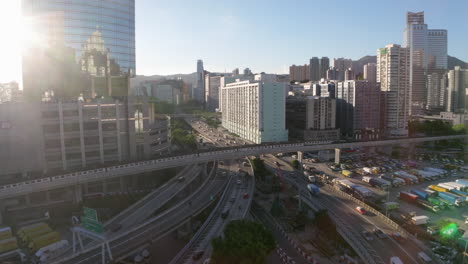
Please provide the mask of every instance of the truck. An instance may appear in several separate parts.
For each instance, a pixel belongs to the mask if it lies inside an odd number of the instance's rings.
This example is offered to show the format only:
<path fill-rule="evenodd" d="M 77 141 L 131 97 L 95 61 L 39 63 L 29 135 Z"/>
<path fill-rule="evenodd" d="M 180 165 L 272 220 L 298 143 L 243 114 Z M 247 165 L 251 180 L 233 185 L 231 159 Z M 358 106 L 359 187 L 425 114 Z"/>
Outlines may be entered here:
<path fill-rule="evenodd" d="M 45 263 L 50 260 L 54 259 L 59 256 L 66 252 L 68 250 L 69 244 L 67 240 L 61 240 L 59 241 L 51 244 L 40 249 L 35 253 L 35 257 L 41 262 L 39 263 Z"/>
<path fill-rule="evenodd" d="M 391 185 L 391 183 L 386 180 L 379 178 L 372 178 L 371 180 L 370 178 L 369 184 L 374 187 L 378 187 L 385 190 L 386 189 L 388 189 Z"/>
<path fill-rule="evenodd" d="M 409 193 L 410 192 L 401 191 L 399 194 L 399 199 L 412 203 L 415 203 L 417 201 L 418 197 L 417 195 Z"/>
<path fill-rule="evenodd" d="M 1 227 L 0 230 L 0 240 L 2 240 L 7 239 L 12 237 L 12 231 L 11 227 Z"/>
<path fill-rule="evenodd" d="M 362 168 L 357 168 L 355 171 L 356 173 L 363 176 L 366 175 L 366 174 Z"/>
<path fill-rule="evenodd" d="M 394 256 L 390 258 L 390 264 L 403 264 L 403 263 L 399 257 L 395 256 Z"/>
<path fill-rule="evenodd" d="M 319 193 L 319 189 L 316 185 L 312 184 L 307 184 L 307 188 L 312 195 L 317 195 Z"/>
<path fill-rule="evenodd" d="M 447 200 L 440 197 L 438 197 L 438 201 L 439 199 L 443 204 L 444 202 L 445 207 L 449 209 L 451 209 L 455 208 L 455 204 Z"/>
<path fill-rule="evenodd" d="M 410 184 L 415 184 L 419 182 L 419 179 L 415 176 L 408 173 L 404 171 L 398 171 L 394 172 L 394 175 L 405 180 L 408 183 L 409 180 Z"/>
<path fill-rule="evenodd" d="M 462 206 L 463 204 L 464 199 L 454 194 L 452 194 L 448 192 L 438 192 L 438 196 L 441 198 L 446 200 L 450 202 L 456 206 Z"/>
<path fill-rule="evenodd" d="M 18 249 L 18 245 L 16 237 L 11 237 L 0 241 L 0 254 L 1 254 Z"/>
<path fill-rule="evenodd" d="M 417 195 L 420 198 L 418 199 L 426 200 L 429 196 L 429 194 L 421 190 L 417 189 L 412 189 L 409 191 L 413 194 Z"/>
<path fill-rule="evenodd" d="M 439 199 L 438 198 L 429 196 L 427 199 L 427 201 L 433 205 L 437 205 L 441 210 L 446 208 L 447 207 L 446 204 Z"/>
<path fill-rule="evenodd" d="M 50 227 L 46 226 L 48 227 L 40 229 L 32 232 L 29 232 L 22 236 L 20 238 L 21 243 L 25 244 L 25 245 L 29 244 L 30 241 L 31 243 L 31 240 L 37 237 L 39 237 L 45 234 L 49 233 L 53 231 Z"/>
<path fill-rule="evenodd" d="M 399 178 L 395 178 L 391 176 L 383 174 L 378 177 L 385 180 L 391 182 L 392 186 L 396 187 L 401 186 L 406 184 L 405 181 Z"/>
<path fill-rule="evenodd" d="M 448 192 L 449 190 L 445 188 L 435 185 L 429 185 L 429 188 L 435 191 L 440 192 Z"/>
<path fill-rule="evenodd" d="M 431 180 L 435 180 L 439 178 L 439 173 L 427 171 L 421 170 L 413 170 L 422 176 L 429 178 Z"/>
<path fill-rule="evenodd" d="M 443 178 L 444 177 L 448 175 L 448 171 L 443 169 L 434 168 L 428 167 L 424 168 L 423 169 L 423 170 L 431 172 L 435 172 L 440 174 Z"/>
<path fill-rule="evenodd" d="M 366 174 L 372 174 L 372 169 L 368 167 L 364 167 L 363 170 Z"/>
<path fill-rule="evenodd" d="M 411 218 L 411 222 L 415 225 L 423 225 L 428 224 L 430 219 L 429 218 L 429 217 L 423 215 L 421 216 L 415 216 Z"/>
<path fill-rule="evenodd" d="M 343 175 L 347 177 L 352 177 L 353 176 L 351 171 L 347 170 L 343 170 L 341 171 L 342 175 Z"/>
<path fill-rule="evenodd" d="M 369 176 L 364 176 L 363 178 L 362 176 L 362 181 L 368 183 L 370 183 L 370 180 L 374 178 Z"/>
<path fill-rule="evenodd" d="M 465 190 L 468 190 L 468 180 L 459 179 L 455 181 L 457 182 L 456 183 L 460 184 L 464 186 L 465 186 Z"/>
<path fill-rule="evenodd" d="M 448 191 L 453 190 L 451 189 L 455 189 L 454 187 L 446 183 L 441 183 L 437 184 L 437 186 L 445 189 Z"/>
<path fill-rule="evenodd" d="M 422 207 L 423 207 L 435 213 L 439 212 L 440 210 L 439 206 L 438 205 L 434 205 L 431 203 L 424 200 L 418 200 L 418 204 Z"/>
<path fill-rule="evenodd" d="M 17 231 L 17 235 L 20 237 L 25 235 L 26 233 L 45 228 L 48 228 L 48 226 L 46 223 L 42 222 L 34 224 L 33 224 L 22 227 Z"/>
<path fill-rule="evenodd" d="M 352 185 L 353 192 L 357 194 L 363 198 L 373 197 L 374 193 L 365 187 L 360 185 L 354 185 L 353 187 Z"/>
<path fill-rule="evenodd" d="M 30 252 L 35 252 L 41 248 L 56 242 L 60 240 L 60 233 L 56 232 L 52 232 L 45 234 L 42 236 L 32 239 L 30 243 L 28 244 L 28 248 Z"/>
<path fill-rule="evenodd" d="M 312 183 L 315 183 L 316 181 L 316 177 L 313 175 L 311 175 L 307 177 L 308 181 Z"/>
<path fill-rule="evenodd" d="M 466 186 L 457 182 L 447 182 L 443 184 L 453 187 L 451 188 L 454 189 L 461 191 L 466 191 L 467 188 L 465 187 Z"/>
<path fill-rule="evenodd" d="M 450 190 L 450 192 L 454 194 L 465 198 L 465 201 L 468 201 L 468 193 L 454 189 Z"/>

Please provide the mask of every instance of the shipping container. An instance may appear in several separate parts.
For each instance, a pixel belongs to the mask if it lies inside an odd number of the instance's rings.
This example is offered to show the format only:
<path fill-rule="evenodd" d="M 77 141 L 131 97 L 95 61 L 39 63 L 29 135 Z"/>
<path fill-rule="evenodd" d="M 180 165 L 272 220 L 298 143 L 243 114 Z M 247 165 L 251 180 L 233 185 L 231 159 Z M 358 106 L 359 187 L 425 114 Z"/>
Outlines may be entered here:
<path fill-rule="evenodd" d="M 51 232 L 39 237 L 32 239 L 32 240 L 28 245 L 30 252 L 35 252 L 41 248 L 56 242 L 60 240 L 60 234 L 57 232 Z"/>
<path fill-rule="evenodd" d="M 15 237 L 11 237 L 7 239 L 5 239 L 0 241 L 0 254 L 15 250 L 18 248 L 17 240 Z"/>
<path fill-rule="evenodd" d="M 49 226 L 45 223 L 41 222 L 42 223 L 38 223 L 29 225 L 22 227 L 17 231 L 17 235 L 21 237 L 22 236 L 29 232 L 33 232 L 33 231 L 48 227 Z"/>
<path fill-rule="evenodd" d="M 438 196 L 441 198 L 446 200 L 457 206 L 462 206 L 465 199 L 457 195 L 447 192 L 438 192 Z"/>
<path fill-rule="evenodd" d="M 28 232 L 20 238 L 22 244 L 28 245 L 32 240 L 33 239 L 44 235 L 53 231 L 50 227 L 47 226 L 47 227 L 37 230 L 36 230 L 33 232 Z"/>
<path fill-rule="evenodd" d="M 427 199 L 429 196 L 429 194 L 421 190 L 415 189 L 411 189 L 411 191 L 410 192 L 418 196 L 419 198 L 420 199 L 427 200 Z"/>
<path fill-rule="evenodd" d="M 434 185 L 430 185 L 429 188 L 435 191 L 440 192 L 445 192 L 449 191 L 448 189 L 438 186 Z"/>
<path fill-rule="evenodd" d="M 417 201 L 418 197 L 417 195 L 402 191 L 399 194 L 399 199 L 404 200 L 408 202 L 409 202 L 413 203 Z"/>

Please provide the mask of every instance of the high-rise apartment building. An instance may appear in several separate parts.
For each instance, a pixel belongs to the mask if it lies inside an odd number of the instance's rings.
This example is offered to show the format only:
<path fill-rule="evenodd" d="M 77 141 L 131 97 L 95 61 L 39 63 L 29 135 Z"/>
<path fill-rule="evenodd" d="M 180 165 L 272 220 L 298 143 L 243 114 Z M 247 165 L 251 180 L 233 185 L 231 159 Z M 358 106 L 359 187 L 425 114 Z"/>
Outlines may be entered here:
<path fill-rule="evenodd" d="M 351 68 L 349 68 L 345 70 L 345 81 L 353 80 L 355 79 L 354 77 L 354 73 Z"/>
<path fill-rule="evenodd" d="M 288 140 L 288 133 L 285 127 L 285 84 L 274 82 L 276 83 L 245 81 L 235 81 L 237 82 L 227 84 L 221 89 L 222 97 L 222 126 L 232 132 L 247 140 L 251 141 L 257 144 L 267 142 L 279 142 Z"/>
<path fill-rule="evenodd" d="M 30 21 L 32 29 L 38 36 L 39 43 L 30 43 L 23 53 L 23 85 L 25 97 L 29 100 L 41 100 L 48 91 L 53 91 L 56 98 L 75 99 L 79 97 L 92 98 L 105 95 L 116 96 L 128 96 L 129 78 L 135 76 L 135 0 L 120 0 L 116 2 L 101 0 L 90 1 L 86 0 L 22 0 L 22 12 L 24 17 Z"/>
<path fill-rule="evenodd" d="M 322 78 L 326 79 L 327 77 L 327 71 L 330 67 L 330 61 L 328 57 L 322 57 L 320 60 L 320 74 L 319 78 L 321 79 Z"/>
<path fill-rule="evenodd" d="M 334 59 L 334 67 L 337 71 L 337 76 L 336 80 L 343 81 L 345 78 L 345 71 L 350 68 L 352 68 L 352 60 L 350 59 L 340 58 L 336 58 L 338 59 Z"/>
<path fill-rule="evenodd" d="M 217 76 L 209 73 L 205 75 L 205 83 L 206 91 L 205 96 L 206 106 L 208 110 L 213 111 L 214 111 L 219 108 L 219 96 L 221 80 L 222 76 L 218 75 Z"/>
<path fill-rule="evenodd" d="M 196 86 L 193 93 L 192 97 L 196 100 L 202 103 L 205 103 L 205 85 L 204 72 L 203 61 L 201 60 L 197 60 L 197 64 L 196 81 Z"/>
<path fill-rule="evenodd" d="M 302 82 L 300 81 L 310 80 L 310 76 L 309 65 L 305 64 L 306 65 L 300 66 L 293 65 L 289 67 L 289 77 L 290 81 L 295 81 Z"/>
<path fill-rule="evenodd" d="M 359 140 L 372 140 L 380 138 L 380 96 L 381 92 L 379 83 L 373 82 L 366 80 L 353 80 L 349 81 L 339 82 L 336 84 L 337 116 L 337 126 L 340 130 L 341 134 L 347 137 Z"/>
<path fill-rule="evenodd" d="M 239 68 L 235 68 L 232 72 L 233 77 L 234 76 L 238 76 L 239 74 Z"/>
<path fill-rule="evenodd" d="M 383 98 L 383 108 L 382 115 L 384 119 L 383 124 L 383 129 L 388 137 L 404 137 L 408 136 L 408 129 L 409 111 L 411 99 L 410 86 L 410 50 L 407 48 L 403 48 L 399 45 L 395 44 L 390 44 L 383 48 L 377 49 L 377 80 L 380 84 Z"/>
<path fill-rule="evenodd" d="M 447 112 L 464 113 L 468 113 L 468 96 L 467 98 L 468 90 L 468 69 L 462 69 L 458 66 L 455 66 L 455 68 L 449 71 L 448 74 L 447 100 Z"/>
<path fill-rule="evenodd" d="M 371 82 L 376 82 L 376 63 L 369 63 L 363 66 L 363 78 Z"/>
<path fill-rule="evenodd" d="M 319 81 L 320 79 L 320 60 L 316 57 L 314 57 L 310 59 L 309 68 L 310 74 L 310 81 Z"/>
<path fill-rule="evenodd" d="M 328 97 L 310 96 L 291 96 L 286 99 L 286 127 L 289 131 L 290 137 L 302 140 L 324 140 L 335 141 L 339 139 L 339 129 L 336 129 L 336 100 Z"/>
<path fill-rule="evenodd" d="M 426 74 L 431 73 L 431 69 L 447 69 L 447 30 L 436 30 L 428 29 L 428 25 L 424 23 L 424 12 L 407 12 L 406 17 L 406 26 L 404 30 L 403 43 L 403 47 L 410 49 L 410 72 L 411 94 L 411 103 L 410 114 L 421 114 L 423 108 L 427 101 Z"/>
<path fill-rule="evenodd" d="M 326 79 L 329 80 L 337 80 L 338 76 L 337 77 L 338 73 L 337 70 L 333 67 L 331 67 L 331 68 L 327 70 L 326 75 Z"/>
<path fill-rule="evenodd" d="M 426 76 L 427 99 L 426 105 L 426 109 L 433 111 L 439 111 L 443 109 L 444 103 L 443 105 L 444 99 L 443 101 L 444 94 L 446 89 L 444 79 L 444 72 L 440 71 L 438 72 L 436 71 Z"/>

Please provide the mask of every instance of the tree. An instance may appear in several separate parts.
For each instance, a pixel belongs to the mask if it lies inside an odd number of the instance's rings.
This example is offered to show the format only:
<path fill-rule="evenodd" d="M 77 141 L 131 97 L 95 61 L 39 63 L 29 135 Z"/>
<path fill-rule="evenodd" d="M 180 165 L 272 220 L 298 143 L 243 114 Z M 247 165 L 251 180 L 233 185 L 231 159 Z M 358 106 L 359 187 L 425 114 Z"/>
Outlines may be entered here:
<path fill-rule="evenodd" d="M 220 237 L 214 238 L 211 242 L 213 249 L 212 257 L 215 263 L 235 264 L 239 263 L 246 264 L 259 264 L 266 263 L 266 258 L 271 251 L 275 248 L 276 244 L 272 232 L 260 223 L 247 220 L 234 220 L 227 224 L 224 230 L 224 237 Z"/>
<path fill-rule="evenodd" d="M 291 163 L 291 165 L 294 167 L 292 168 L 298 169 L 300 165 L 300 162 L 297 160 L 293 160 Z"/>

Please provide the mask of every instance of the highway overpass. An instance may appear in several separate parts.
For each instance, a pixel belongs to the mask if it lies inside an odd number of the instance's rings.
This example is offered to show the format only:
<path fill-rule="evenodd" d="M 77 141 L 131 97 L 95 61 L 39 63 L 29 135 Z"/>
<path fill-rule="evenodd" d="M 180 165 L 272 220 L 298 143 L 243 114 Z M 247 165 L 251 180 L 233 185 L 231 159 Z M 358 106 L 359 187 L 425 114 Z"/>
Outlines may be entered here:
<path fill-rule="evenodd" d="M 288 143 L 252 145 L 233 147 L 221 148 L 209 151 L 145 161 L 131 163 L 98 169 L 84 171 L 44 178 L 12 184 L 0 186 L 0 200 L 7 198 L 23 195 L 35 192 L 45 191 L 72 186 L 80 187 L 84 183 L 103 180 L 118 177 L 145 172 L 199 163 L 200 164 L 217 160 L 226 160 L 239 158 L 247 156 L 257 156 L 263 154 L 300 151 L 312 151 L 336 149 L 380 146 L 389 145 L 414 144 L 430 141 L 457 139 L 468 139 L 468 135 L 457 135 L 453 136 L 423 137 L 360 142 L 344 143 L 316 142 Z"/>

